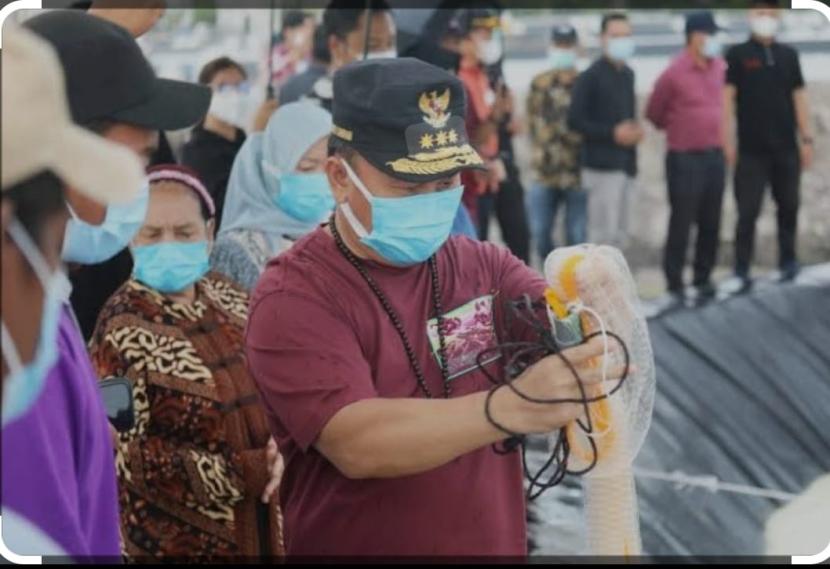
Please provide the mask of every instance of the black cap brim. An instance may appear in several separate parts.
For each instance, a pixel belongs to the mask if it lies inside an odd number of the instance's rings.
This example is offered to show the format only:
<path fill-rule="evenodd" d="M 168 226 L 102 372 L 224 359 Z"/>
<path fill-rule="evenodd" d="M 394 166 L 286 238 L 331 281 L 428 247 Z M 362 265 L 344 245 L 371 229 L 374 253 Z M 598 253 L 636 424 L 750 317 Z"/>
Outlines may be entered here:
<path fill-rule="evenodd" d="M 115 120 L 155 130 L 176 130 L 186 128 L 194 125 L 204 118 L 209 108 L 212 93 L 210 88 L 202 85 L 166 79 L 157 79 L 154 92 L 151 97 L 140 104 L 114 113 L 111 118 Z"/>

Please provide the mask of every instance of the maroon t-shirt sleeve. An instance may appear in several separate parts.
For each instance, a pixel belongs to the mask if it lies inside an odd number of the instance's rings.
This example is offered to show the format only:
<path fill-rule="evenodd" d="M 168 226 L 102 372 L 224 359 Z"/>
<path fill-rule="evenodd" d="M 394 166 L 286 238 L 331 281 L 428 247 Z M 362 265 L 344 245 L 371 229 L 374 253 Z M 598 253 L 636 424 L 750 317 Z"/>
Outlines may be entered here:
<path fill-rule="evenodd" d="M 538 332 L 518 318 L 508 316 L 507 311 L 512 310 L 509 306 L 509 301 L 520 300 L 526 294 L 530 296 L 531 301 L 535 302 L 543 300 L 544 290 L 546 285 L 543 276 L 516 257 L 505 247 L 497 246 L 491 243 L 482 242 L 482 250 L 491 265 L 492 276 L 494 274 L 498 295 L 495 304 L 495 315 L 500 339 L 512 341 L 538 341 Z M 537 317 L 543 325 L 547 325 L 547 317 L 544 309 L 536 312 Z"/>
<path fill-rule="evenodd" d="M 377 397 L 369 364 L 363 356 L 353 329 L 336 312 L 336 308 L 297 293 L 277 292 L 263 297 L 251 308 L 247 330 L 246 351 L 249 367 L 267 408 L 299 447 L 305 452 L 313 444 L 327 423 L 339 410 L 359 400 Z"/>

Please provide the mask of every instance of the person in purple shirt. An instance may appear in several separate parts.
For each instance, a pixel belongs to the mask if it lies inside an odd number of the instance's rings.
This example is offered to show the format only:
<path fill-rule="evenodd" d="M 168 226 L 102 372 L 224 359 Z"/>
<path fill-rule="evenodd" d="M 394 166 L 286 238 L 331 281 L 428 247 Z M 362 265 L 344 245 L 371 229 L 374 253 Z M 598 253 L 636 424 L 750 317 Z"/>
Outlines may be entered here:
<path fill-rule="evenodd" d="M 118 507 L 112 434 L 83 338 L 68 299 L 71 291 L 66 288 L 59 318 L 57 363 L 48 374 L 42 395 L 28 414 L 3 431 L 3 453 L 16 459 L 3 461 L 3 501 L 37 526 L 77 561 L 111 560 L 122 552 L 118 530 Z M 121 26 L 81 12 L 56 10 L 29 19 L 24 26 L 54 46 L 65 74 L 69 107 L 74 122 L 133 151 L 146 164 L 155 146 L 159 130 L 173 130 L 194 124 L 206 114 L 211 94 L 207 87 L 157 78 L 132 36 Z M 138 191 L 139 177 L 133 187 L 116 189 L 138 195 L 130 203 L 105 206 L 80 194 L 74 187 L 66 187 L 66 202 L 70 215 L 62 251 L 63 262 L 86 265 L 103 262 L 123 249 L 140 227 L 146 212 L 148 191 Z M 110 169 L 100 157 L 91 153 L 76 160 L 93 169 Z"/>
<path fill-rule="evenodd" d="M 715 289 L 710 280 L 716 261 L 725 177 L 725 162 L 722 144 L 723 92 L 726 68 L 716 34 L 719 29 L 710 11 L 689 14 L 685 26 L 687 45 L 658 79 L 647 105 L 646 116 L 657 128 L 667 130 L 666 174 L 671 212 L 663 264 L 668 290 L 675 304 L 684 303 L 683 273 L 690 231 L 693 225 L 697 225 L 693 284 L 699 301 L 714 297 Z"/>
<path fill-rule="evenodd" d="M 94 386 L 84 374 L 90 365 L 61 295 L 68 283 L 60 259 L 67 218 L 65 188 L 75 187 L 91 201 L 128 200 L 138 189 L 142 176 L 141 165 L 131 151 L 92 135 L 72 123 L 67 107 L 64 80 L 55 51 L 33 33 L 11 25 L 4 37 L 3 55 L 2 178 L 2 348 L 3 370 L 2 431 L 2 541 L 12 555 L 58 555 L 95 552 L 118 554 L 118 534 L 112 534 L 114 474 L 106 424 Z M 97 167 L 86 158 L 97 157 L 105 166 Z M 104 438 L 90 435 L 103 426 Z M 67 371 L 66 368 L 86 365 L 85 369 Z M 57 360 L 60 371 L 50 373 Z M 59 437 L 70 437 L 68 445 Z"/>

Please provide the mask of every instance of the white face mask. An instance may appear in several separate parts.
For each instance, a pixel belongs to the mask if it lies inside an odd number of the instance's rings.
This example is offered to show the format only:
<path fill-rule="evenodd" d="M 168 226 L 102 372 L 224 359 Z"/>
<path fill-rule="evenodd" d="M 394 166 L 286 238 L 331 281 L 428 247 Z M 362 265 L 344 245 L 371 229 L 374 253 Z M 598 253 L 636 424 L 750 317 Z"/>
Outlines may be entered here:
<path fill-rule="evenodd" d="M 209 108 L 208 113 L 220 120 L 239 128 L 244 128 L 244 121 L 250 109 L 249 90 L 247 86 L 233 87 L 227 86 L 214 90 Z"/>
<path fill-rule="evenodd" d="M 296 33 L 292 38 L 291 45 L 296 48 L 302 47 L 306 41 L 307 37 L 306 33 Z"/>
<path fill-rule="evenodd" d="M 500 35 L 497 31 L 494 31 L 490 39 L 485 42 L 477 42 L 477 50 L 480 61 L 486 65 L 492 65 L 498 62 L 502 56 L 502 45 Z"/>
<path fill-rule="evenodd" d="M 398 56 L 396 48 L 392 48 L 387 50 L 381 51 L 370 52 L 366 55 L 366 59 L 370 60 L 375 59 L 391 58 L 395 58 Z"/>
<path fill-rule="evenodd" d="M 763 38 L 773 38 L 779 30 L 780 23 L 778 19 L 767 15 L 757 16 L 750 19 L 750 25 L 752 33 Z"/>

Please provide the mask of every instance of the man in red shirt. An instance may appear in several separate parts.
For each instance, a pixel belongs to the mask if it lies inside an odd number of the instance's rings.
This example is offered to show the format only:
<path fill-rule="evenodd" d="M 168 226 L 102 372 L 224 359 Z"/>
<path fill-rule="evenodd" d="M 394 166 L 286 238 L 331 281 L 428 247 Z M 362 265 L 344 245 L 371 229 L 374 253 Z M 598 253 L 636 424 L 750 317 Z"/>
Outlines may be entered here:
<path fill-rule="evenodd" d="M 326 173 L 338 206 L 331 222 L 297 242 L 289 251 L 271 261 L 253 293 L 245 351 L 286 466 L 280 492 L 288 556 L 389 555 L 459 556 L 463 555 L 526 556 L 526 514 L 519 454 L 497 455 L 489 445 L 508 438 L 506 433 L 546 433 L 562 427 L 582 413 L 579 405 L 529 403 L 507 389 L 497 388 L 487 404 L 490 383 L 475 361 L 481 351 L 522 333 L 509 327 L 500 308 L 504 301 L 526 294 L 539 299 L 545 286 L 543 279 L 503 248 L 462 237 L 447 238 L 462 194 L 460 171 L 484 166 L 466 138 L 464 88 L 458 79 L 441 69 L 412 58 L 366 60 L 345 67 L 334 75 L 333 131 Z M 579 398 L 579 389 L 559 357 L 547 357 L 525 371 L 513 384 L 533 398 Z M 565 352 L 588 382 L 597 383 L 601 371 L 587 362 L 602 352 L 601 341 L 584 344 Z M 494 375 L 503 373 L 501 360 L 482 361 Z"/>
<path fill-rule="evenodd" d="M 493 89 L 485 66 L 496 64 L 501 59 L 500 20 L 496 9 L 458 9 L 449 20 L 446 32 L 441 42 L 443 47 L 460 55 L 458 75 L 464 87 L 468 103 L 465 119 L 472 145 L 484 160 L 487 167 L 486 172 L 468 171 L 461 175 L 464 187 L 463 203 L 470 213 L 473 220 L 478 221 L 478 199 L 482 194 L 498 191 L 499 185 L 506 177 L 505 167 L 499 156 L 498 126 L 507 112 L 507 100 L 501 88 Z"/>
<path fill-rule="evenodd" d="M 666 175 L 671 213 L 663 264 L 669 292 L 677 303 L 682 302 L 684 297 L 683 273 L 690 230 L 693 225 L 697 226 L 693 284 L 699 301 L 711 298 L 716 293 L 710 279 L 716 260 L 725 176 L 725 164 L 722 141 L 723 93 L 726 69 L 716 34 L 718 28 L 710 11 L 689 14 L 686 21 L 687 47 L 659 77 L 647 106 L 646 116 L 659 128 L 667 131 Z"/>

